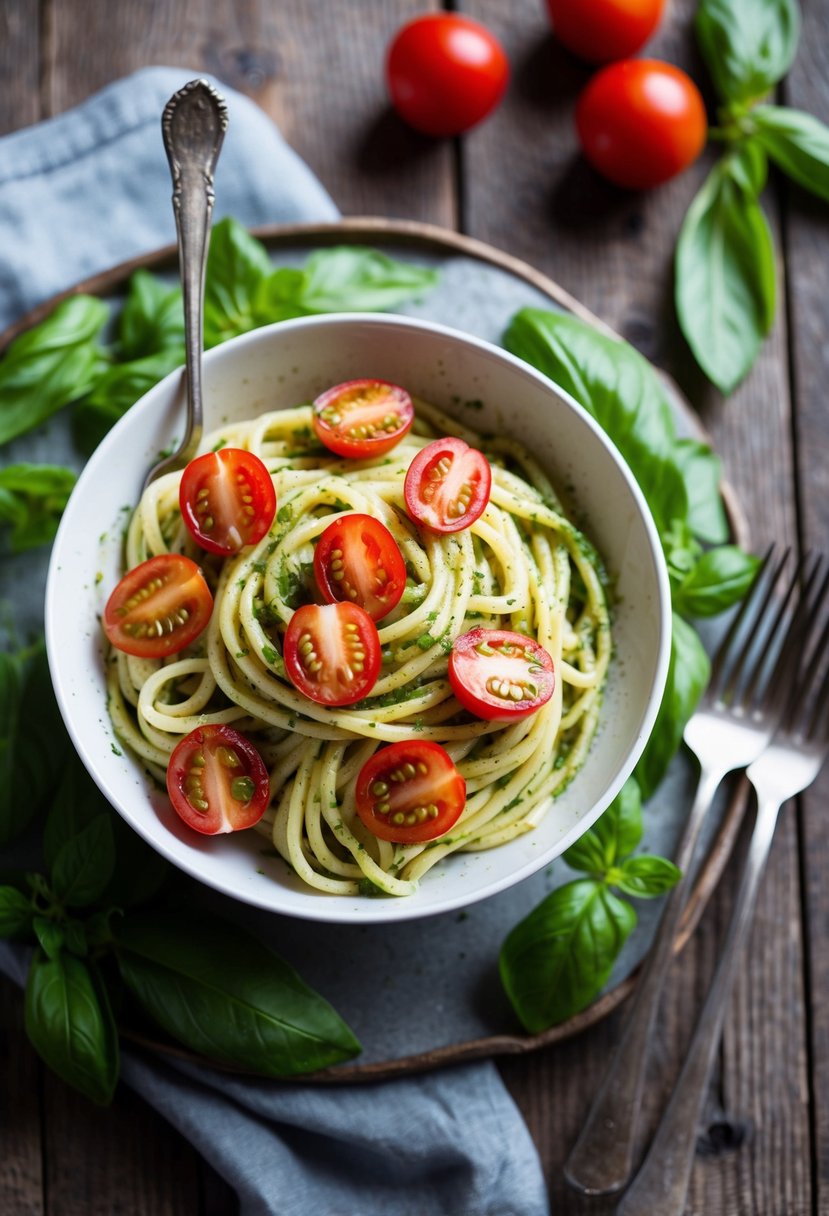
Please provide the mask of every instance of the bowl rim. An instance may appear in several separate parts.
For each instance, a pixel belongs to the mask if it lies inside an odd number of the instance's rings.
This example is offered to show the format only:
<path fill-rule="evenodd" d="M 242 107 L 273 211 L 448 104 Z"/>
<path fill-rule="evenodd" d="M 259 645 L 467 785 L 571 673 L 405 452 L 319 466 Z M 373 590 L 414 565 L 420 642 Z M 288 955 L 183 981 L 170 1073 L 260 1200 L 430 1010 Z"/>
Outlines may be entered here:
<path fill-rule="evenodd" d="M 616 445 L 586 409 L 550 377 L 508 351 L 487 340 L 438 322 L 396 313 L 342 312 L 292 318 L 254 329 L 203 352 L 203 364 L 206 372 L 231 352 L 268 342 L 276 331 L 287 336 L 298 330 L 358 325 L 383 329 L 425 332 L 471 348 L 512 367 L 514 371 L 551 392 L 576 414 L 611 456 L 626 484 L 645 532 L 656 581 L 659 633 L 653 678 L 635 738 L 603 794 L 556 843 L 553 854 L 549 849 L 469 894 L 450 897 L 426 907 L 416 906 L 416 896 L 394 900 L 362 899 L 360 915 L 355 915 L 354 900 L 360 897 L 320 898 L 306 909 L 274 907 L 272 902 L 200 874 L 196 854 L 192 865 L 175 854 L 114 803 L 72 711 L 71 702 L 60 676 L 60 646 L 58 642 L 60 553 L 72 522 L 70 506 L 89 481 L 96 479 L 124 427 L 135 425 L 136 413 L 157 399 L 171 404 L 182 383 L 182 368 L 173 370 L 138 399 L 112 427 L 84 466 L 62 517 L 49 558 L 45 599 L 45 638 L 50 675 L 61 715 L 79 758 L 109 803 L 147 843 L 170 863 L 210 889 L 268 913 L 325 923 L 386 923 L 435 916 L 465 908 L 516 885 L 550 863 L 592 827 L 631 775 L 650 737 L 666 685 L 670 659 L 672 628 L 670 581 L 654 519 L 640 486 Z"/>

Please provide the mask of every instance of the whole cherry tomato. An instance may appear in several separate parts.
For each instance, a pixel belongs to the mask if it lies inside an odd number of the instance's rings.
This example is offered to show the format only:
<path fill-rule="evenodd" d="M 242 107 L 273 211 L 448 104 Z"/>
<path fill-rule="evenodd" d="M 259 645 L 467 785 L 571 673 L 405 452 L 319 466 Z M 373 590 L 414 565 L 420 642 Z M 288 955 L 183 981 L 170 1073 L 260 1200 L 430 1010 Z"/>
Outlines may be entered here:
<path fill-rule="evenodd" d="M 476 125 L 494 109 L 504 94 L 509 76 L 508 60 L 500 44 L 485 26 L 466 17 L 452 13 L 432 13 L 415 18 L 400 29 L 389 47 L 386 64 L 386 77 L 392 103 L 400 116 L 415 129 L 432 136 L 454 136 Z"/>
<path fill-rule="evenodd" d="M 662 16 L 665 0 L 546 0 L 555 37 L 571 52 L 589 63 L 603 63 L 632 56 L 646 43 L 656 29 Z"/>
<path fill-rule="evenodd" d="M 582 92 L 576 107 L 576 127 L 585 156 L 598 172 L 616 184 L 631 189 L 647 189 L 663 183 L 689 166 L 700 154 L 706 142 L 707 122 L 703 100 L 694 82 L 679 67 L 656 60 L 623 60 L 599 70 Z"/>

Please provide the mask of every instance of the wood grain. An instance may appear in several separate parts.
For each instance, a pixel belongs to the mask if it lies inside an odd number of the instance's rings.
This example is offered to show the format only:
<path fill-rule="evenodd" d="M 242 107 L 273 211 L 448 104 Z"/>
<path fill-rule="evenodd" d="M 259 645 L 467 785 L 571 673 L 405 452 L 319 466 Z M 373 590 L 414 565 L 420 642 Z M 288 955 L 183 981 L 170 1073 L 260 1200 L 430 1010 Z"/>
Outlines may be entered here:
<path fill-rule="evenodd" d="M 538 266 L 676 377 L 704 419 L 749 515 L 759 544 L 772 537 L 825 545 L 829 520 L 829 436 L 825 400 L 829 355 L 829 275 L 826 211 L 796 190 L 774 185 L 765 198 L 779 240 L 783 304 L 775 330 L 749 380 L 727 403 L 702 383 L 678 334 L 671 302 L 672 251 L 684 212 L 711 159 L 647 196 L 621 193 L 598 180 L 576 154 L 572 130 L 573 99 L 589 73 L 554 44 L 539 0 L 460 0 L 456 6 L 483 20 L 502 37 L 514 67 L 510 91 L 498 113 L 459 143 L 421 141 L 388 114 L 380 67 L 388 36 L 405 18 L 437 0 L 347 0 L 333 21 L 328 0 L 187 0 L 60 0 L 5 0 L 0 13 L 0 130 L 11 130 L 71 105 L 108 81 L 147 63 L 168 63 L 211 72 L 260 101 L 346 212 L 411 217 L 460 228 Z M 688 1211 L 709 1216 L 797 1216 L 829 1212 L 829 1041 L 823 1006 L 829 986 L 826 814 L 829 774 L 803 800 L 801 816 L 784 815 L 762 893 L 755 932 L 736 986 L 711 1102 L 711 1125 L 694 1173 Z M 2 1093 L 23 1094 L 0 1159 L 0 1211 L 60 1215 L 97 1210 L 132 1216 L 183 1211 L 228 1216 L 236 1203 L 204 1170 L 197 1180 L 195 1156 L 157 1117 L 120 1094 L 112 1120 L 101 1120 L 47 1083 L 40 1109 L 37 1064 L 22 1040 L 16 994 L 0 987 L 4 1054 L 0 1055 Z M 506 1060 L 501 1068 L 540 1149 L 556 1215 L 608 1212 L 608 1205 L 584 1203 L 565 1189 L 560 1171 L 614 1038 L 613 1016 L 579 1037 L 526 1058 Z M 674 1074 L 721 941 L 737 871 L 732 866 L 677 968 L 662 1012 L 649 1098 L 651 1120 Z M 804 35 L 786 99 L 829 119 L 826 0 L 803 0 Z M 694 0 L 673 0 L 649 53 L 683 64 L 704 80 L 690 30 Z M 160 1171 L 158 1187 L 149 1186 L 136 1153 L 121 1143 L 136 1119 L 134 1137 Z M 81 1165 L 75 1169 L 61 1145 L 63 1136 Z M 78 1205 L 83 1193 L 96 1196 L 97 1209 Z M 40 1176 L 41 1147 L 49 1170 L 49 1186 Z M 726 1151 L 744 1133 L 743 1148 Z"/>

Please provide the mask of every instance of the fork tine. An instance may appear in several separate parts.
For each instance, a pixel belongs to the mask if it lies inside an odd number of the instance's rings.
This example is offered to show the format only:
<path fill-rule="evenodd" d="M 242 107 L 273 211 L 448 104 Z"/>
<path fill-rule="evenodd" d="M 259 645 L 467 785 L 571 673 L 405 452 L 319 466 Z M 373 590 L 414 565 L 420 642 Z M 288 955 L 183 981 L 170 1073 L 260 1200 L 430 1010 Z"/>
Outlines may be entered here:
<path fill-rule="evenodd" d="M 765 619 L 774 596 L 774 590 L 792 551 L 787 547 L 779 559 L 775 559 L 775 545 L 771 544 L 764 556 L 753 583 L 737 614 L 733 619 L 712 661 L 708 690 L 709 698 L 722 699 L 729 695 L 745 666 L 748 655 L 754 646 L 758 628 Z"/>
<path fill-rule="evenodd" d="M 805 740 L 812 741 L 820 730 L 829 736 L 829 719 L 825 713 L 829 703 L 829 681 L 826 669 L 829 656 L 829 611 L 826 606 L 829 599 L 829 570 L 827 570 L 812 605 L 811 622 L 815 630 L 820 629 L 819 636 L 810 648 L 804 644 L 798 677 L 795 681 L 788 714 L 785 721 L 786 729 L 795 730 L 795 721 L 800 720 L 799 732 Z M 821 628 L 821 612 L 824 617 Z"/>
<path fill-rule="evenodd" d="M 792 669 L 797 670 L 809 634 L 814 614 L 827 591 L 827 575 L 823 573 L 824 560 L 821 554 L 813 558 L 809 555 L 804 556 L 799 563 L 787 590 L 773 627 L 761 645 L 770 645 L 768 662 L 759 662 L 744 695 L 744 703 L 756 712 L 769 712 L 776 708 L 778 717 L 782 717 L 781 707 L 786 708 L 786 698 L 780 698 L 779 688 L 790 685 Z M 799 597 L 784 628 L 781 623 L 789 609 L 789 603 L 800 585 Z"/>

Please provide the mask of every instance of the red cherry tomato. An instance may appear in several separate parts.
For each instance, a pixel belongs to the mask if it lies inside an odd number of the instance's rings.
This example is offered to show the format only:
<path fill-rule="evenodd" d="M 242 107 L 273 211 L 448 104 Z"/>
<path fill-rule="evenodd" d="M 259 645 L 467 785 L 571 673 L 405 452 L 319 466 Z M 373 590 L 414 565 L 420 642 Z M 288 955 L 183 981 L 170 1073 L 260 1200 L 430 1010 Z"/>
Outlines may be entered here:
<path fill-rule="evenodd" d="M 256 748 L 239 732 L 227 725 L 206 725 L 197 728 L 181 740 L 171 755 L 167 771 L 167 788 L 174 809 L 183 821 L 198 832 L 209 835 L 234 831 L 251 827 L 260 820 L 270 800 L 268 771 Z"/>
<path fill-rule="evenodd" d="M 416 843 L 433 840 L 447 833 L 457 821 L 465 804 L 465 781 L 444 749 L 436 743 L 425 741 L 409 741 L 392 744 L 375 752 L 361 769 L 355 787 L 356 808 L 364 825 L 380 839 L 401 843 Z"/>
<path fill-rule="evenodd" d="M 114 647 L 131 655 L 148 658 L 161 658 L 182 650 L 198 637 L 209 621 L 213 604 L 212 595 L 197 564 L 183 555 L 170 553 L 156 556 L 145 561 L 124 575 L 110 595 L 104 611 L 103 626 L 107 638 Z"/>
<path fill-rule="evenodd" d="M 295 612 L 286 631 L 283 648 L 287 675 L 298 690 L 315 702 L 333 707 L 352 704 L 368 694 L 376 681 L 381 666 L 381 650 L 376 626 L 365 610 L 350 602 L 340 602 L 323 605 L 304 605 Z"/>
<path fill-rule="evenodd" d="M 185 468 L 180 485 L 179 503 L 185 524 L 199 545 L 209 552 L 225 556 L 237 553 L 243 546 L 257 543 L 268 531 L 276 511 L 276 499 L 273 483 L 267 468 L 257 456 L 245 450 L 233 448 L 222 448 L 193 459 Z"/>
<path fill-rule="evenodd" d="M 501 45 L 485 26 L 459 14 L 435 13 L 417 17 L 399 29 L 389 48 L 386 64 L 387 84 L 393 107 L 409 125 L 425 134 L 438 137 L 458 135 L 479 123 L 498 105 L 505 91 L 509 76 L 509 64 Z"/>
<path fill-rule="evenodd" d="M 445 437 L 425 445 L 412 461 L 405 477 L 404 494 L 407 511 L 412 519 L 440 533 L 453 533 L 468 527 L 483 513 L 489 500 L 491 485 L 491 468 L 483 454 L 456 437 Z"/>
<path fill-rule="evenodd" d="M 662 17 L 665 0 L 547 0 L 547 6 L 556 38 L 571 52 L 590 63 L 603 63 L 632 56 L 644 45 L 655 31 Z"/>
<path fill-rule="evenodd" d="M 406 571 L 403 557 L 391 533 L 381 522 L 366 514 L 354 513 L 337 518 L 323 532 L 316 547 L 314 557 L 314 572 L 319 589 L 327 602 L 349 601 L 358 604 L 376 621 L 388 614 L 398 603 L 405 589 Z"/>
<path fill-rule="evenodd" d="M 663 183 L 689 166 L 700 154 L 706 142 L 707 122 L 703 100 L 694 82 L 680 69 L 670 64 L 652 60 L 625 60 L 610 65 L 597 73 L 582 92 L 576 107 L 576 126 L 585 156 L 601 174 L 618 185 L 632 189 L 647 189 Z"/>
<path fill-rule="evenodd" d="M 551 698 L 555 684 L 553 660 L 547 651 L 533 639 L 511 631 L 476 628 L 455 639 L 449 659 L 448 672 L 450 683 L 457 699 L 469 712 L 482 719 L 494 721 L 510 721 L 523 718 L 535 712 Z"/>
<path fill-rule="evenodd" d="M 343 383 L 330 388 L 313 402 L 313 426 L 319 441 L 338 455 L 356 459 L 367 459 L 382 455 L 395 446 L 411 428 L 415 410 L 409 393 L 399 386 L 378 380 L 363 379 Z"/>

